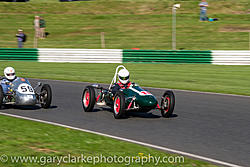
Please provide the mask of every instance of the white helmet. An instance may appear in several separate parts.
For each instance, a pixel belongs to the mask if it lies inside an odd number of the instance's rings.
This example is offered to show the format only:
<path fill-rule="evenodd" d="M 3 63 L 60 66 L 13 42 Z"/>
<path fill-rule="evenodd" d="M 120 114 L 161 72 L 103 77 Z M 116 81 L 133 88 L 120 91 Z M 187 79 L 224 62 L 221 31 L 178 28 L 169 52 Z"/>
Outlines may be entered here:
<path fill-rule="evenodd" d="M 129 71 L 125 69 L 123 69 L 119 71 L 118 75 L 119 81 L 123 84 L 127 84 L 129 80 Z"/>
<path fill-rule="evenodd" d="M 4 74 L 7 79 L 10 80 L 14 80 L 16 76 L 15 75 L 15 69 L 11 67 L 6 67 L 4 70 Z"/>

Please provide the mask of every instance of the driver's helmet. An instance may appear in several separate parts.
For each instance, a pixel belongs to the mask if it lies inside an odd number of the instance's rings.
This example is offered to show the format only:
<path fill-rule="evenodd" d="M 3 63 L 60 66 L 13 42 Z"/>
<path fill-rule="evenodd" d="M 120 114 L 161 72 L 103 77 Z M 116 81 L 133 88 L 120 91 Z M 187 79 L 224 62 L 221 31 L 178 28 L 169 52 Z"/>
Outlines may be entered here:
<path fill-rule="evenodd" d="M 125 69 L 123 69 L 119 71 L 118 74 L 119 81 L 123 84 L 127 84 L 129 81 L 129 71 Z"/>
<path fill-rule="evenodd" d="M 11 67 L 6 67 L 4 70 L 4 74 L 7 79 L 11 81 L 15 79 L 16 75 L 15 77 L 15 69 Z"/>

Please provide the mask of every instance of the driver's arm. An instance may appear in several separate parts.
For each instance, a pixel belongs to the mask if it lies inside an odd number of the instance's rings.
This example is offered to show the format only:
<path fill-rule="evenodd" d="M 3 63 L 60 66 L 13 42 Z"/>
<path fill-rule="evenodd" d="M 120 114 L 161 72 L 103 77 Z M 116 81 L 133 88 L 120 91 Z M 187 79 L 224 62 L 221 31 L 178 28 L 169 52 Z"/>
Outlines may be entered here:
<path fill-rule="evenodd" d="M 2 81 L 1 79 L 1 84 L 9 85 L 10 82 L 8 80 L 4 79 Z"/>

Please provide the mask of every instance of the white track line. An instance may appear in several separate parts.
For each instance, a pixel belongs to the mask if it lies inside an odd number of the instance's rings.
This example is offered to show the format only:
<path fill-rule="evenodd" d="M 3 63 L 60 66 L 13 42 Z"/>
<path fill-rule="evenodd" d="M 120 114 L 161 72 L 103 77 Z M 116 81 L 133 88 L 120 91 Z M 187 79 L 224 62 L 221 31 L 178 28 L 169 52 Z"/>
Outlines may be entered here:
<path fill-rule="evenodd" d="M 188 92 L 192 93 L 205 94 L 214 95 L 229 96 L 237 97 L 250 98 L 250 96 L 244 95 L 228 94 L 223 93 L 209 92 L 195 91 L 189 90 L 175 89 L 167 88 L 163 88 L 147 87 L 143 86 L 141 87 L 147 88 L 159 90 L 169 89 L 177 91 Z M 74 81 L 58 80 L 42 79 L 32 78 L 28 78 L 31 79 L 39 80 L 52 81 L 60 82 L 71 83 L 77 83 L 81 84 L 79 83 L 88 84 L 93 84 L 95 83 L 88 82 Z M 101 83 L 99 84 L 108 85 L 108 86 L 110 85 L 105 83 Z"/>
<path fill-rule="evenodd" d="M 46 121 L 32 118 L 22 116 L 11 114 L 0 112 L 0 115 L 3 115 L 18 118 L 32 121 L 49 124 L 52 125 L 58 126 L 71 129 L 89 133 L 95 134 L 103 136 L 108 137 L 115 139 L 124 141 L 141 145 L 157 149 L 162 150 L 173 153 L 198 159 L 210 162 L 221 165 L 232 167 L 243 167 L 241 166 L 214 159 L 201 156 L 185 152 L 172 149 L 164 147 L 151 144 L 138 141 L 130 139 L 119 137 L 102 133 L 80 128 L 70 126 L 57 123 L 53 122 Z"/>

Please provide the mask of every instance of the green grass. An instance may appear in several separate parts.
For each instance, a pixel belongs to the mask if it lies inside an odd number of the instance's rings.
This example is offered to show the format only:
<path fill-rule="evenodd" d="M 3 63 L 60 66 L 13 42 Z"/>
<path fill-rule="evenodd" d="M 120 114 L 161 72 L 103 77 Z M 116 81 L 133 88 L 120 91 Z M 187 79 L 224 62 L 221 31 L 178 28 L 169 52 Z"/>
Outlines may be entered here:
<path fill-rule="evenodd" d="M 32 0 L 28 3 L 0 3 L 0 47 L 5 48 L 12 48 L 17 46 L 15 35 L 18 28 L 22 28 L 29 37 L 24 47 L 32 49 L 34 32 L 33 27 L 33 20 L 35 15 L 40 15 L 44 17 L 47 22 L 47 30 L 50 34 L 48 38 L 44 40 L 39 40 L 38 48 L 101 48 L 100 39 L 100 33 L 105 31 L 106 48 L 111 48 L 128 49 L 132 48 L 151 49 L 171 49 L 171 27 L 172 29 L 171 7 L 174 2 L 181 3 L 182 7 L 177 12 L 177 49 L 196 50 L 216 50 L 229 49 L 233 50 L 244 49 L 248 49 L 249 36 L 249 8 L 248 10 L 249 0 L 208 1 L 210 5 L 208 12 L 209 16 L 221 19 L 217 22 L 199 22 L 199 12 L 198 1 L 192 1 L 148 0 L 144 1 L 140 0 L 127 1 L 123 0 L 118 1 L 114 0 L 101 0 L 81 2 L 60 3 L 56 0 Z"/>
<path fill-rule="evenodd" d="M 4 154 L 7 155 L 9 159 L 6 163 L 0 162 L 0 166 L 17 167 L 25 166 L 30 167 L 41 166 L 41 164 L 46 164 L 46 166 L 57 166 L 56 163 L 47 163 L 43 157 L 47 157 L 48 158 L 54 156 L 66 156 L 70 154 L 73 157 L 84 155 L 85 156 L 98 156 L 102 155 L 108 157 L 108 156 L 137 157 L 145 157 L 149 155 L 156 157 L 173 156 L 179 156 L 176 155 L 165 153 L 161 151 L 142 146 L 105 137 L 61 127 L 54 126 L 41 123 L 3 116 L 0 116 L 0 129 L 1 133 L 0 138 L 0 156 Z M 171 167 L 178 166 L 192 167 L 190 166 L 211 167 L 215 166 L 208 163 L 189 159 L 191 158 L 185 158 L 183 163 L 164 164 L 163 162 L 157 166 Z M 41 158 L 42 156 L 40 163 L 11 163 L 11 156 L 31 156 Z M 112 167 L 121 166 L 127 166 L 124 164 L 128 164 L 128 160 L 124 163 L 113 163 L 109 164 L 105 163 L 101 163 L 94 165 L 101 167 L 108 166 Z M 92 164 L 80 163 L 61 163 L 60 166 L 93 166 Z M 143 166 L 148 167 L 156 166 L 153 163 L 148 163 Z M 136 167 L 141 166 L 142 165 L 134 163 L 129 166 Z"/>
<path fill-rule="evenodd" d="M 132 64 L 128 63 L 124 65 L 130 71 L 131 75 L 130 79 L 135 82 L 143 86 L 178 89 L 214 92 L 226 93 L 233 94 L 250 95 L 249 85 L 250 81 L 249 75 L 250 71 L 250 66 L 226 66 L 214 65 L 182 64 Z M 117 64 L 89 64 L 85 63 L 81 64 L 69 63 L 49 63 L 27 62 L 0 62 L 0 71 L 3 71 L 4 68 L 8 66 L 12 66 L 17 70 L 16 75 L 31 78 L 39 78 L 59 80 L 63 80 L 82 81 L 96 83 L 110 83 L 113 77 Z"/>

